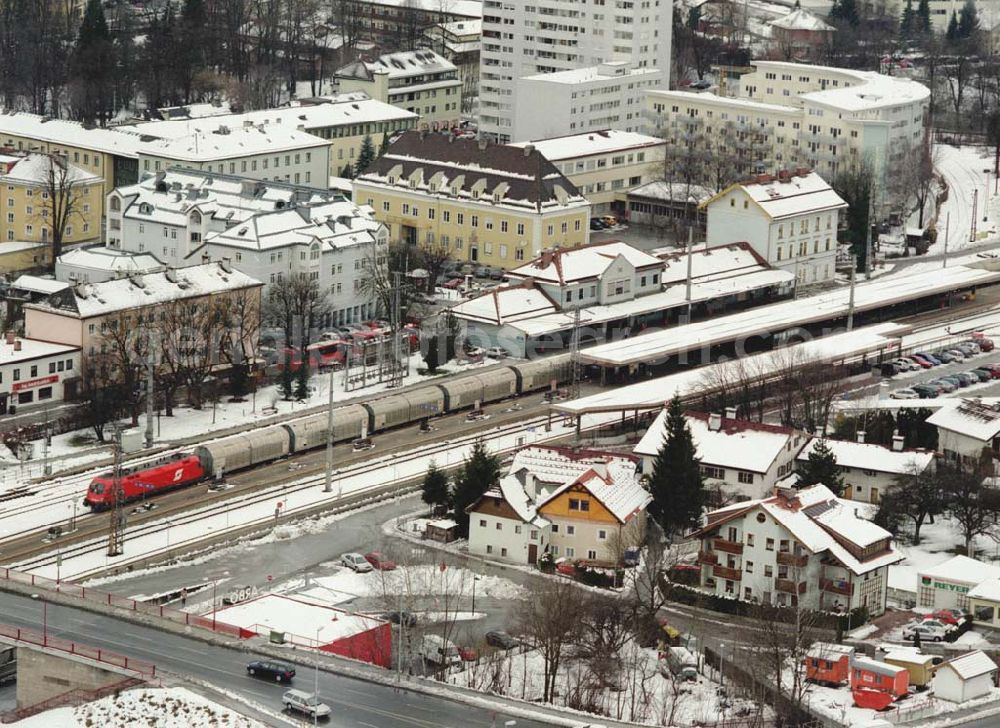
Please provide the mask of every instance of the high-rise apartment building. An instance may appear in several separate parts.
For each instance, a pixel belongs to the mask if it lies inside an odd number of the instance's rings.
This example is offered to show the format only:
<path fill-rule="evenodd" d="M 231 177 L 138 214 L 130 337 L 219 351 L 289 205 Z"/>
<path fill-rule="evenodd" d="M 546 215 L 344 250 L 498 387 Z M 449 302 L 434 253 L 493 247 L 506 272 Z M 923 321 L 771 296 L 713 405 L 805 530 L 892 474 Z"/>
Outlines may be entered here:
<path fill-rule="evenodd" d="M 656 68 L 661 70 L 663 86 L 667 86 L 671 52 L 672 0 L 485 0 L 483 4 L 483 26 L 480 65 L 480 135 L 501 143 L 526 140 L 514 138 L 514 108 L 518 82 L 523 77 L 589 67 L 615 61 L 627 62 L 636 68 Z"/>

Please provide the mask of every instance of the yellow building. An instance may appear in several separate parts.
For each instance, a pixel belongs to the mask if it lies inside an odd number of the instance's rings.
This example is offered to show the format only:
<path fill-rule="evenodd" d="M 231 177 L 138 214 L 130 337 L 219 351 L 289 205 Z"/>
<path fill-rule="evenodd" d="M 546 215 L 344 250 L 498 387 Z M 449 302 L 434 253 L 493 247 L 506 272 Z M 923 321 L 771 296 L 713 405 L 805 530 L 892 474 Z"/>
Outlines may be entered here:
<path fill-rule="evenodd" d="M 400 136 L 366 173 L 354 181 L 354 202 L 371 206 L 377 219 L 388 226 L 391 240 L 427 247 L 446 246 L 454 259 L 508 268 L 538 256 L 542 250 L 553 246 L 572 247 L 588 243 L 590 205 L 573 184 L 531 145 L 521 148 L 435 134 L 409 132 Z"/>
<path fill-rule="evenodd" d="M 100 240 L 101 228 L 104 182 L 103 178 L 63 160 L 62 156 L 41 154 L 0 154 L 0 240 L 30 243 L 47 243 L 54 239 L 55 225 L 62 225 L 62 243 L 67 244 Z M 60 190 L 54 198 L 51 193 L 53 189 Z"/>
<path fill-rule="evenodd" d="M 0 274 L 10 277 L 19 273 L 48 266 L 51 261 L 51 246 L 43 243 L 15 241 L 17 242 L 0 242 Z"/>

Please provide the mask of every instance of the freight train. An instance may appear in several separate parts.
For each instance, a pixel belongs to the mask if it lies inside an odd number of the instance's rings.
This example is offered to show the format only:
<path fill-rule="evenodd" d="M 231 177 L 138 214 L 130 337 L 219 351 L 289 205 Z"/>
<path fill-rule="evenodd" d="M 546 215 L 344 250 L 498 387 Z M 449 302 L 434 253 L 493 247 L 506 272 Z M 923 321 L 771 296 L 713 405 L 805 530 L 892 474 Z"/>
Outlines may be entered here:
<path fill-rule="evenodd" d="M 333 442 L 353 441 L 366 433 L 371 434 L 418 422 L 428 418 L 548 388 L 555 382 L 565 382 L 570 378 L 571 364 L 569 354 L 503 366 L 377 398 L 365 403 L 357 403 L 335 408 L 333 415 Z M 188 452 L 174 454 L 155 461 L 123 470 L 121 474 L 122 496 L 126 502 L 201 482 L 214 476 L 267 463 L 289 455 L 324 446 L 328 437 L 329 413 L 321 412 L 285 423 L 272 425 L 219 439 Z M 108 509 L 113 505 L 114 483 L 113 473 L 105 473 L 92 480 L 84 500 L 84 505 L 96 511 Z"/>

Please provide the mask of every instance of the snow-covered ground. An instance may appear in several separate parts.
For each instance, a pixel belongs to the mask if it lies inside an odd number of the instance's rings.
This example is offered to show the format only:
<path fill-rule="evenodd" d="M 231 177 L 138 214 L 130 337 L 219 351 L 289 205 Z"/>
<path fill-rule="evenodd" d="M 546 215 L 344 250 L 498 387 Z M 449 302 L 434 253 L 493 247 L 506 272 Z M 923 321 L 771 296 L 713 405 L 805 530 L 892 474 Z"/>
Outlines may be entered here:
<path fill-rule="evenodd" d="M 263 728 L 263 724 L 204 698 L 184 688 L 140 689 L 126 691 L 115 697 L 110 696 L 81 706 L 56 708 L 24 719 L 13 724 L 21 728 L 132 728 L 143 726 L 162 728 Z"/>
<path fill-rule="evenodd" d="M 644 649 L 629 641 L 619 652 L 621 670 L 613 679 L 604 681 L 608 686 L 602 687 L 585 660 L 564 656 L 557 676 L 555 705 L 577 709 L 620 720 L 642 724 L 681 726 L 686 725 L 709 724 L 735 717 L 744 704 L 742 700 L 728 697 L 718 682 L 710 678 L 707 666 L 696 681 L 677 680 L 660 672 L 657 652 L 653 649 Z M 489 692 L 496 692 L 529 701 L 541 701 L 543 693 L 544 659 L 538 651 L 530 650 L 519 654 L 496 652 L 482 658 L 465 669 L 447 676 L 449 683 Z"/>
<path fill-rule="evenodd" d="M 936 168 L 949 186 L 949 195 L 939 213 L 937 225 L 938 234 L 936 243 L 928 250 L 928 254 L 943 253 L 946 237 L 948 252 L 955 252 L 971 244 L 981 244 L 998 238 L 997 227 L 1000 216 L 1000 196 L 994 193 L 996 182 L 992 174 L 988 175 L 983 171 L 992 168 L 993 154 L 985 147 L 956 147 L 945 144 L 939 144 L 934 147 L 934 159 Z M 972 233 L 974 195 L 976 199 L 975 236 Z"/>

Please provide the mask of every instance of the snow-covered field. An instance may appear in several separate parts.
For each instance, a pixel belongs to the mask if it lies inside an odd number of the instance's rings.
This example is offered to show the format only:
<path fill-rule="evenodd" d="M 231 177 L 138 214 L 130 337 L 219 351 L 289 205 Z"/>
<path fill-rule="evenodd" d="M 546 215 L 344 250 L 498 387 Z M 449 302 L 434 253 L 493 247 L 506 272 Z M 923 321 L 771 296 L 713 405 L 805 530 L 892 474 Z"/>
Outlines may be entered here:
<path fill-rule="evenodd" d="M 678 726 L 715 723 L 735 716 L 741 708 L 748 707 L 738 698 L 727 697 L 726 689 L 708 676 L 708 668 L 694 681 L 675 680 L 660 673 L 656 650 L 643 648 L 628 642 L 620 652 L 621 670 L 603 688 L 585 660 L 564 657 L 556 681 L 555 705 L 589 712 L 620 720 L 643 724 Z M 488 692 L 495 692 L 530 701 L 541 701 L 543 693 L 544 661 L 539 651 L 529 651 L 516 655 L 498 652 L 483 658 L 463 671 L 449 674 L 446 680 L 450 683 Z"/>
<path fill-rule="evenodd" d="M 1000 219 L 1000 196 L 994 194 L 996 180 L 991 173 L 988 177 L 984 170 L 992 168 L 993 156 L 988 149 L 981 147 L 955 147 L 945 144 L 938 144 L 934 149 L 935 166 L 949 186 L 949 196 L 940 210 L 937 227 L 938 233 L 937 242 L 928 250 L 929 254 L 944 252 L 944 241 L 947 236 L 948 252 L 957 251 L 971 244 L 979 244 L 997 239 L 997 224 Z M 973 196 L 977 197 L 976 234 L 972 236 L 973 208 Z"/>
<path fill-rule="evenodd" d="M 115 697 L 110 696 L 81 706 L 56 708 L 22 720 L 14 724 L 20 728 L 133 728 L 140 726 L 167 728 L 263 728 L 263 724 L 204 698 L 184 688 L 140 689 L 126 691 Z"/>

